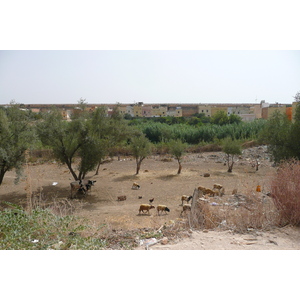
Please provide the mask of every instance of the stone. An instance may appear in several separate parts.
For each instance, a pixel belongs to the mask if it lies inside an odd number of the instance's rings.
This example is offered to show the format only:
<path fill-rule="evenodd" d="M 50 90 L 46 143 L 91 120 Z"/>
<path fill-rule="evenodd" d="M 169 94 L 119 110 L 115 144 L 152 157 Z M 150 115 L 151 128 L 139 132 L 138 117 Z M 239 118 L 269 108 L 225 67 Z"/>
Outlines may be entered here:
<path fill-rule="evenodd" d="M 161 241 L 161 242 L 162 245 L 166 245 L 168 242 L 168 238 L 167 237 L 163 237 Z"/>

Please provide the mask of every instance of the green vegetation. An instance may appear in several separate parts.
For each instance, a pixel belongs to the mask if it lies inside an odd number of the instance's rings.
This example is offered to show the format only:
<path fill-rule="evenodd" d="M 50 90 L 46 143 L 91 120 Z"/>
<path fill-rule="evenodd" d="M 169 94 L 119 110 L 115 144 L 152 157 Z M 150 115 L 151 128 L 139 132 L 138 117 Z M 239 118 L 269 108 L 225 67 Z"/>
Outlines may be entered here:
<path fill-rule="evenodd" d="M 230 138 L 228 138 L 224 140 L 223 145 L 223 151 L 226 155 L 226 160 L 228 168 L 228 172 L 232 173 L 233 166 L 235 161 L 234 160 L 237 155 L 241 155 L 242 154 L 241 150 L 241 146 L 239 142 Z"/>
<path fill-rule="evenodd" d="M 177 174 L 180 174 L 182 169 L 181 161 L 186 149 L 188 145 L 184 143 L 180 140 L 171 140 L 168 145 L 170 153 L 174 156 L 177 161 L 179 166 Z"/>
<path fill-rule="evenodd" d="M 34 137 L 34 133 L 33 126 L 29 125 L 31 120 L 27 112 L 22 111 L 12 102 L 9 108 L 0 110 L 0 186 L 6 173 L 6 172 L 11 170 L 15 168 L 19 177 L 21 169 L 25 159 L 25 152 L 30 146 L 33 141 Z"/>
<path fill-rule="evenodd" d="M 143 132 L 152 143 L 158 143 L 162 141 L 168 141 L 172 139 L 179 139 L 184 142 L 194 145 L 202 142 L 207 143 L 212 143 L 216 138 L 220 140 L 230 136 L 233 139 L 243 140 L 250 139 L 256 139 L 259 133 L 263 128 L 265 124 L 265 120 L 256 120 L 251 122 L 243 122 L 236 124 L 219 125 L 209 124 L 198 127 L 185 124 L 179 124 L 171 125 L 149 121 L 135 125 L 135 128 Z"/>
<path fill-rule="evenodd" d="M 262 131 L 259 138 L 261 142 L 268 144 L 268 147 L 273 157 L 275 163 L 279 163 L 283 160 L 288 160 L 286 159 L 293 158 L 300 159 L 300 105 L 299 102 L 296 108 L 294 122 L 289 121 L 285 115 L 277 111 L 271 117 L 267 122 L 265 127 Z"/>
<path fill-rule="evenodd" d="M 133 157 L 136 159 L 137 168 L 136 169 L 136 175 L 140 174 L 139 173 L 142 162 L 151 152 L 151 144 L 147 138 L 145 136 L 141 135 L 139 136 L 135 136 L 131 138 L 131 142 L 130 145 L 132 152 Z"/>
<path fill-rule="evenodd" d="M 79 249 L 85 250 L 86 249 L 103 249 L 107 243 L 103 240 L 93 236 L 97 231 L 86 238 L 82 233 L 82 232 L 89 229 L 89 226 L 82 220 L 73 216 L 58 216 L 49 210 L 37 208 L 30 213 L 15 205 L 13 209 L 6 209 L 0 212 L 0 250 L 43 250 L 52 249 L 56 250 Z"/>
<path fill-rule="evenodd" d="M 117 115 L 113 115 L 110 119 L 105 116 L 103 109 L 99 108 L 87 119 L 85 114 L 77 116 L 70 122 L 63 120 L 59 111 L 55 110 L 44 115 L 44 120 L 38 123 L 37 128 L 38 134 L 44 146 L 50 147 L 53 151 L 54 155 L 58 160 L 67 165 L 75 181 L 76 180 L 84 179 L 88 172 L 94 170 L 98 166 L 97 172 L 103 158 L 109 153 L 109 149 L 125 140 L 128 135 L 128 131 L 124 123 Z M 74 167 L 74 161 L 77 157 L 79 161 L 77 169 L 78 173 L 76 173 L 76 167 Z"/>

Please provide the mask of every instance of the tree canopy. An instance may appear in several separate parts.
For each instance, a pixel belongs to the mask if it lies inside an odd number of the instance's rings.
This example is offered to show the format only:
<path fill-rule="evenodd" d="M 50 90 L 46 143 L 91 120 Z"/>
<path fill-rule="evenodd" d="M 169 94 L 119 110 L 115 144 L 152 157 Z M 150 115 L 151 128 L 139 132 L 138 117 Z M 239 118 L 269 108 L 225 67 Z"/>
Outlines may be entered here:
<path fill-rule="evenodd" d="M 26 111 L 20 110 L 16 104 L 11 103 L 10 107 L 0 110 L 0 186 L 2 183 L 6 172 L 11 170 L 15 168 L 18 175 L 25 160 L 25 152 L 30 146 L 34 137 L 34 131 L 31 125 L 29 116 Z"/>

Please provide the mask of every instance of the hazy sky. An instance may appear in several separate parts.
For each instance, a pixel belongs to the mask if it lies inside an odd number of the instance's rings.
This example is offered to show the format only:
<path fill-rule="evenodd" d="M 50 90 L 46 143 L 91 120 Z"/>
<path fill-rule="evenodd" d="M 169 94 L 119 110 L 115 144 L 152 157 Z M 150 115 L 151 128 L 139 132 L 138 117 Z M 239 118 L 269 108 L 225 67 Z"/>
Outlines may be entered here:
<path fill-rule="evenodd" d="M 253 103 L 263 100 L 270 103 L 291 103 L 296 92 L 300 90 L 300 51 L 268 51 L 242 50 L 232 51 L 220 50 L 210 51 L 206 50 L 178 51 L 174 50 L 152 51 L 141 50 L 137 51 L 108 50 L 90 51 L 53 51 L 16 50 L 14 51 L 0 51 L 0 104 L 7 104 L 13 99 L 18 103 L 51 103 L 55 104 L 70 103 L 76 104 L 80 98 L 86 99 L 87 103 L 131 103 L 140 101 L 147 103 Z"/>

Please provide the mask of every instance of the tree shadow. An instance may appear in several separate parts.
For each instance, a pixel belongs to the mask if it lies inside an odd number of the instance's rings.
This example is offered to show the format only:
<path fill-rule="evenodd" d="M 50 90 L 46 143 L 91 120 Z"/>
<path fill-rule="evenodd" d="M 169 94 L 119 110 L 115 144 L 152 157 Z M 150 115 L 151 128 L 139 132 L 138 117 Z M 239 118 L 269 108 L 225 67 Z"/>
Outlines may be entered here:
<path fill-rule="evenodd" d="M 172 175 L 173 174 L 169 175 L 164 175 L 157 177 L 157 179 L 164 180 L 164 181 L 171 180 L 179 176 L 178 174 Z"/>
<path fill-rule="evenodd" d="M 125 175 L 121 176 L 117 178 L 113 179 L 113 181 L 119 182 L 132 180 L 136 180 L 138 179 L 138 175 Z"/>

